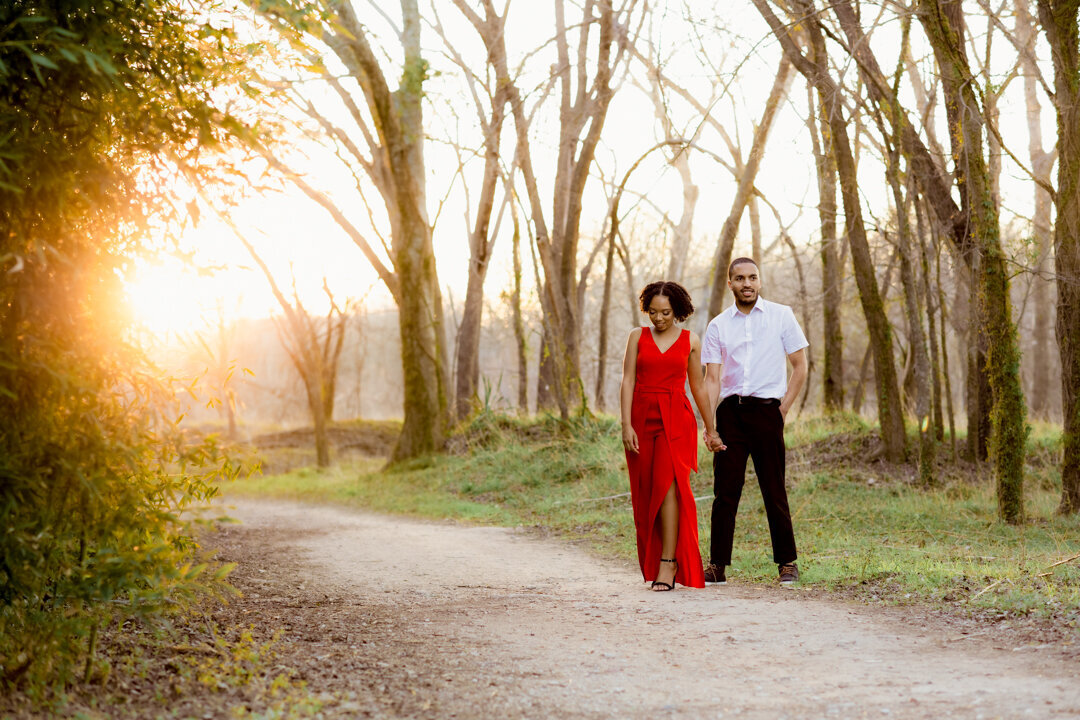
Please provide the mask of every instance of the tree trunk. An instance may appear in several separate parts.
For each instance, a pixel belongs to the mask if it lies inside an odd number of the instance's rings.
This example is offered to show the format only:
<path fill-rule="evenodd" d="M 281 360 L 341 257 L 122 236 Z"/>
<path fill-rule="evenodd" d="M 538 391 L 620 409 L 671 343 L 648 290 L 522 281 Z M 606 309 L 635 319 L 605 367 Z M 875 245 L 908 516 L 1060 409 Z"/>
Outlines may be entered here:
<path fill-rule="evenodd" d="M 1058 133 L 1057 217 L 1054 232 L 1055 265 L 1058 295 L 1056 331 L 1061 360 L 1064 428 L 1063 437 L 1062 496 L 1058 511 L 1064 514 L 1080 512 L 1080 49 L 1078 45 L 1078 18 L 1080 0 L 1038 0 L 1039 17 L 1051 50 L 1055 72 L 1055 99 Z"/>
<path fill-rule="evenodd" d="M 811 321 L 811 308 L 805 274 L 799 254 L 799 248 L 789 234 L 781 227 L 782 238 L 791 250 L 799 284 L 799 304 L 803 326 L 809 328 Z M 815 365 L 812 345 L 806 348 L 807 368 L 807 374 L 799 408 L 800 415 L 805 406 L 810 393 Z"/>
<path fill-rule="evenodd" d="M 504 35 L 484 40 L 500 87 L 506 86 L 516 129 L 518 166 L 524 181 L 535 234 L 535 242 L 543 277 L 540 296 L 545 328 L 540 376 L 549 373 L 550 381 L 538 383 L 538 391 L 549 387 L 564 419 L 574 407 L 586 408 L 580 369 L 580 336 L 576 266 L 583 195 L 613 93 L 612 74 L 630 41 L 628 28 L 618 26 L 611 0 L 590 0 L 584 5 L 584 22 L 579 26 L 580 44 L 578 62 L 571 62 L 563 0 L 555 2 L 557 59 L 554 80 L 560 92 L 560 135 L 555 170 L 551 224 L 545 217 L 528 136 L 529 124 L 522 96 L 508 70 Z M 594 57 L 596 70 L 591 85 L 587 85 L 586 52 L 594 25 L 600 28 Z M 635 0 L 628 0 L 618 15 L 629 15 Z M 538 408 L 544 398 L 538 396 Z"/>
<path fill-rule="evenodd" d="M 821 230 L 820 254 L 822 267 L 823 370 L 822 408 L 826 415 L 842 411 L 844 406 L 843 353 L 843 336 L 841 319 L 842 293 L 842 269 L 838 256 L 836 184 L 836 164 L 827 117 L 816 107 L 813 84 L 808 83 L 808 104 L 810 108 L 807 119 L 807 125 L 811 136 L 817 174 L 819 197 L 818 207 Z"/>
<path fill-rule="evenodd" d="M 940 330 L 941 342 L 942 374 L 944 382 L 944 392 L 949 429 L 953 461 L 957 462 L 959 458 L 953 401 L 952 383 L 949 367 L 949 356 L 947 327 L 950 321 L 949 319 L 945 293 L 941 278 L 941 259 L 940 251 L 935 259 L 935 275 L 937 291 L 938 306 L 940 310 Z"/>
<path fill-rule="evenodd" d="M 1033 232 L 1037 256 L 1032 284 L 1032 299 L 1034 307 L 1033 350 L 1024 360 L 1030 364 L 1029 403 L 1033 418 L 1047 421 L 1050 416 L 1050 400 L 1049 389 L 1052 383 L 1051 356 L 1052 289 L 1049 266 L 1053 240 L 1052 223 L 1051 219 L 1053 200 L 1049 192 L 1040 184 L 1034 183 Z M 1050 185 L 1055 153 L 1044 150 L 1042 132 L 1042 108 L 1038 98 L 1038 68 L 1033 53 L 1020 50 L 1019 59 L 1023 73 L 1023 82 L 1029 134 L 1028 148 L 1033 175 Z M 1031 15 L 1028 0 L 1015 0 L 1016 29 L 1014 34 L 1019 48 L 1034 48 L 1037 40 L 1034 20 Z"/>
<path fill-rule="evenodd" d="M 431 229 L 426 215 L 423 151 L 424 130 L 421 111 L 426 64 L 420 54 L 420 17 L 416 0 L 402 0 L 404 61 L 403 75 L 390 107 L 379 108 L 379 124 L 390 158 L 398 161 L 390 163 L 394 185 L 398 235 L 392 239 L 395 269 L 400 280 L 398 300 L 404 386 L 404 418 L 401 434 L 392 455 L 395 461 L 441 450 L 445 442 L 448 401 L 447 352 L 441 292 L 437 276 Z"/>
<path fill-rule="evenodd" d="M 677 149 L 672 163 L 679 173 L 683 188 L 683 204 L 679 221 L 673 230 L 671 252 L 667 275 L 667 280 L 683 283 L 685 278 L 686 264 L 692 240 L 693 220 L 700 192 L 699 188 L 693 181 L 688 162 L 689 148 Z"/>
<path fill-rule="evenodd" d="M 313 423 L 314 440 L 316 448 L 316 463 L 318 468 L 327 468 L 330 464 L 329 446 L 326 419 L 324 389 L 318 377 L 310 378 L 304 377 L 304 385 L 308 400 L 309 408 Z"/>
<path fill-rule="evenodd" d="M 520 226 L 515 204 L 511 203 L 513 224 L 512 247 L 513 271 L 513 289 L 510 298 L 518 367 L 518 412 L 522 414 L 528 414 L 528 374 L 527 341 L 521 307 L 522 279 L 522 267 L 520 251 Z"/>
<path fill-rule="evenodd" d="M 930 262 L 927 245 L 927 221 L 923 199 L 915 197 L 916 226 L 922 282 L 922 292 L 925 299 L 925 310 L 927 321 L 927 343 L 929 347 L 931 388 L 931 414 L 934 438 L 938 442 L 944 442 L 944 416 L 942 398 L 942 386 L 940 348 L 938 343 L 936 303 L 937 294 L 933 291 L 930 278 Z M 914 182 L 909 182 L 908 193 L 915 193 Z"/>
<path fill-rule="evenodd" d="M 491 220 L 500 168 L 500 145 L 506 105 L 509 95 L 505 85 L 498 84 L 491 100 L 490 114 L 485 117 L 484 108 L 476 107 L 480 124 L 484 132 L 484 168 L 474 224 L 469 235 L 470 257 L 466 295 L 457 342 L 455 400 L 455 418 L 460 421 L 471 411 L 479 382 L 479 357 L 484 293 L 483 289 L 496 236 L 491 229 Z M 467 8 L 465 12 L 483 38 L 501 34 L 504 29 L 504 20 L 489 2 L 485 7 L 485 15 L 483 19 Z"/>
<path fill-rule="evenodd" d="M 403 426 L 391 459 L 395 461 L 439 450 L 444 446 L 447 420 L 449 380 L 447 369 L 449 364 L 441 292 L 438 281 L 430 225 L 427 218 L 422 105 L 427 65 L 420 52 L 420 15 L 417 0 L 401 0 L 401 39 L 404 62 L 397 91 L 391 91 L 379 59 L 369 42 L 369 33 L 350 3 L 331 3 L 331 15 L 312 21 L 311 27 L 297 28 L 326 44 L 356 82 L 371 115 L 370 124 L 356 111 L 352 115 L 372 152 L 365 168 L 385 203 L 390 229 L 390 257 L 394 272 L 389 271 L 365 239 L 331 200 L 293 172 L 288 174 L 293 183 L 328 212 L 361 249 L 395 299 L 398 311 L 404 385 Z M 355 102 L 337 78 L 327 73 L 323 76 L 347 105 L 355 108 Z M 266 157 L 273 168 L 285 169 L 276 158 Z M 273 20 L 271 9 L 263 10 Z"/>
<path fill-rule="evenodd" d="M 880 428 L 886 456 L 892 462 L 902 462 L 906 454 L 906 439 L 893 351 L 892 334 L 876 279 L 874 265 L 864 225 L 854 157 L 849 142 L 847 123 L 843 116 L 843 101 L 840 90 L 821 61 L 814 62 L 804 57 L 788 33 L 788 29 L 780 23 L 764 0 L 752 0 L 769 24 L 788 58 L 805 77 L 813 83 L 823 101 L 823 109 L 828 118 L 834 147 L 854 271 L 873 353 Z M 801 0 L 797 4 L 810 34 L 814 59 L 826 58 L 821 26 L 811 1 Z"/>
<path fill-rule="evenodd" d="M 933 482 L 934 444 L 932 431 L 927 422 L 930 411 L 930 374 L 926 335 L 922 323 L 922 310 L 916 274 L 917 256 L 909 217 L 910 193 L 905 199 L 900 180 L 900 133 L 891 133 L 880 113 L 874 113 L 886 148 L 886 180 L 892 192 L 898 227 L 898 242 L 897 249 L 900 259 L 900 270 L 909 338 L 914 396 L 913 409 L 919 433 L 919 474 L 922 485 L 929 485 Z M 904 21 L 902 46 L 908 45 L 909 22 Z M 899 100 L 894 93 L 890 99 L 894 107 L 893 115 L 900 115 Z"/>
<path fill-rule="evenodd" d="M 604 393 L 609 325 L 609 316 L 614 268 L 615 233 L 613 231 L 608 238 L 605 267 L 604 283 L 599 322 L 598 359 L 596 383 L 594 397 L 594 405 L 599 412 L 605 411 L 606 407 Z"/>
<path fill-rule="evenodd" d="M 486 258 L 483 262 L 483 269 L 478 268 L 480 261 L 471 258 L 465 301 L 462 312 L 462 320 L 458 331 L 455 400 L 455 416 L 458 421 L 468 416 L 474 406 L 479 380 L 479 358 L 480 340 L 483 306 L 483 277 L 486 273 Z"/>
<path fill-rule="evenodd" d="M 974 80 L 966 59 L 961 0 L 920 0 L 918 13 L 934 51 L 941 76 L 952 143 L 952 152 L 965 213 L 970 219 L 971 234 L 979 255 L 978 283 L 980 304 L 981 328 L 988 342 L 986 366 L 992 396 L 990 452 L 996 478 L 999 515 L 1007 522 L 1015 524 L 1024 520 L 1023 464 L 1027 431 L 1025 405 L 1019 379 L 1019 355 L 1016 328 L 1013 322 L 1006 260 L 1000 239 L 998 218 L 990 175 L 983 156 L 983 119 L 972 86 Z"/>
<path fill-rule="evenodd" d="M 755 194 L 751 194 L 747 204 L 747 211 L 751 232 L 751 257 L 757 265 L 761 266 L 762 260 L 762 247 L 761 236 L 760 213 L 758 203 L 758 199 Z"/>
<path fill-rule="evenodd" d="M 933 432 L 928 423 L 930 411 L 930 374 L 926 335 L 922 323 L 922 310 L 915 268 L 917 259 L 904 196 L 901 189 L 899 175 L 899 154 L 890 141 L 890 157 L 887 167 L 888 181 L 892 190 L 898 218 L 898 247 L 900 258 L 901 280 L 904 292 L 904 304 L 908 325 L 912 359 L 915 398 L 913 409 L 917 422 L 919 437 L 919 475 L 922 485 L 933 484 L 934 448 Z"/>
<path fill-rule="evenodd" d="M 861 362 L 859 376 L 853 396 L 851 410 L 856 414 L 860 414 L 864 396 L 864 390 L 873 354 L 872 344 L 868 343 Z M 881 283 L 881 299 L 884 304 L 887 300 L 893 281 L 893 274 L 896 268 L 898 256 L 898 251 L 894 250 Z"/>
<path fill-rule="evenodd" d="M 678 172 L 682 185 L 682 206 L 679 220 L 672 230 L 672 238 L 666 280 L 680 283 L 684 280 L 687 258 L 692 239 L 693 221 L 700 190 L 693 180 L 689 162 L 690 148 L 675 135 L 667 111 L 667 106 L 660 87 L 661 80 L 660 72 L 651 74 L 653 81 L 651 94 L 657 119 L 664 127 L 666 142 L 672 145 L 672 155 L 668 161 Z M 609 244 L 609 258 L 613 248 L 613 244 Z"/>

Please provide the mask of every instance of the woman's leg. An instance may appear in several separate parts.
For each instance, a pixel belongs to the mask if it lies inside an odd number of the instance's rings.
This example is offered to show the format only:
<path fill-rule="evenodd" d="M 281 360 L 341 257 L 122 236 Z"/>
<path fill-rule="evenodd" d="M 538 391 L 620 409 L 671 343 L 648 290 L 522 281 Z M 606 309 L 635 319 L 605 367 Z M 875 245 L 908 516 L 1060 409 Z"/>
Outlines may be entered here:
<path fill-rule="evenodd" d="M 679 524 L 679 507 L 677 498 L 675 481 L 671 483 L 660 508 L 659 516 L 662 552 L 660 557 L 668 559 L 674 559 L 676 550 Z M 657 581 L 673 585 L 677 569 L 677 564 L 670 562 L 661 562 L 657 575 Z"/>

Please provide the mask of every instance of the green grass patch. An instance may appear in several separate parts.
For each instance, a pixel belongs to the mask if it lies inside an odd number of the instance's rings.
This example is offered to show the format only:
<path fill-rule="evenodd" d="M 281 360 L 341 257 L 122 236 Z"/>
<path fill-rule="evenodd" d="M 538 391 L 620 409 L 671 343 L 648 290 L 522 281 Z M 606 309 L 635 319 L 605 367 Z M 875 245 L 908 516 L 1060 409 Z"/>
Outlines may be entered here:
<path fill-rule="evenodd" d="M 884 602 L 932 602 L 983 611 L 1055 617 L 1075 625 L 1080 619 L 1080 559 L 1053 565 L 1080 552 L 1080 518 L 1055 515 L 1060 493 L 1060 430 L 1035 426 L 1028 442 L 1029 470 L 1025 489 L 1028 523 L 1011 527 L 997 519 L 995 494 L 987 467 L 954 463 L 941 451 L 932 488 L 917 487 L 914 467 L 869 460 L 877 443 L 873 427 L 856 416 L 797 420 L 788 429 L 789 491 L 804 587 L 815 587 Z M 386 469 L 382 459 L 356 459 L 322 472 L 310 468 L 238 481 L 229 492 L 351 505 L 379 511 L 491 524 L 536 526 L 586 542 L 604 554 L 634 558 L 634 531 L 618 422 L 610 417 L 564 421 L 551 417 L 520 419 L 482 413 L 454 435 L 447 455 L 426 457 Z M 775 582 L 767 523 L 751 462 L 740 508 L 730 577 L 738 582 Z M 702 552 L 707 559 L 712 488 L 711 456 L 701 448 L 700 471 L 690 479 L 697 501 Z"/>

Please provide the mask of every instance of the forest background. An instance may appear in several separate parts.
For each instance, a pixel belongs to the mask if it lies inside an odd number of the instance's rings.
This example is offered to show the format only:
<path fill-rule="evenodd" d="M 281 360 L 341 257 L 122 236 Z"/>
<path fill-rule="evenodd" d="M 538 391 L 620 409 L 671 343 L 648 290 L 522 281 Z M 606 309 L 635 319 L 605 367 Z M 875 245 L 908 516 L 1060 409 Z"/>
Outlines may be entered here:
<path fill-rule="evenodd" d="M 689 324 L 699 332 L 727 300 L 721 269 L 735 255 L 755 257 L 764 267 L 767 297 L 795 306 L 811 341 L 811 376 L 799 412 L 849 410 L 878 420 L 889 459 L 905 458 L 904 417 L 924 430 L 916 452 L 927 469 L 936 443 L 973 458 L 993 457 L 1007 499 L 1019 478 L 1017 445 L 1027 418 L 1060 423 L 1075 414 L 1069 328 L 1070 246 L 1055 186 L 1063 167 L 1057 125 L 1069 67 L 1055 65 L 1054 36 L 1032 3 L 900 3 L 778 6 L 686 3 L 529 7 L 452 4 L 328 15 L 306 7 L 263 5 L 241 32 L 276 41 L 257 66 L 269 92 L 252 122 L 274 125 L 277 142 L 242 164 L 246 178 L 257 167 L 260 193 L 240 185 L 228 196 L 191 195 L 202 224 L 183 235 L 186 250 L 221 270 L 200 281 L 159 264 L 134 285 L 141 318 L 187 348 L 160 353 L 164 364 L 205 375 L 226 402 L 210 404 L 225 422 L 297 424 L 308 418 L 405 418 L 398 458 L 433 449 L 479 402 L 516 412 L 614 410 L 624 333 L 641 322 L 635 295 L 644 283 L 661 277 L 686 283 L 701 310 Z M 376 76 L 391 105 L 414 93 L 398 152 L 371 81 Z M 393 152 L 410 157 L 406 177 L 393 176 Z M 420 225 L 413 247 L 401 240 L 403 223 Z M 277 337 L 264 317 L 270 308 L 279 315 Z M 374 54 L 363 66 L 355 44 Z"/>
<path fill-rule="evenodd" d="M 93 2 L 24 2 L 3 9 L 2 246 L 0 405 L 4 459 L 4 677 L 54 670 L 36 662 L 77 632 L 93 647 L 105 604 L 124 594 L 132 609 L 153 609 L 208 571 L 183 560 L 191 530 L 177 510 L 212 498 L 221 479 L 237 472 L 219 446 L 289 426 L 311 426 L 319 467 L 333 462 L 328 429 L 344 419 L 402 418 L 393 461 L 443 452 L 455 426 L 481 409 L 572 417 L 616 410 L 617 369 L 626 331 L 642 322 L 635 296 L 644 283 L 660 278 L 684 282 L 700 309 L 688 324 L 698 332 L 725 305 L 724 269 L 732 257 L 748 255 L 761 263 L 766 297 L 793 306 L 810 340 L 811 374 L 798 416 L 851 412 L 877 423 L 876 456 L 916 467 L 916 484 L 931 486 L 943 461 L 987 462 L 1003 522 L 1024 524 L 1024 454 L 1030 421 L 1061 425 L 1059 513 L 1080 510 L 1080 185 L 1077 1 L 867 2 L 564 2 L 545 4 L 406 0 L 391 7 L 375 2 L 114 2 L 108 15 Z"/>

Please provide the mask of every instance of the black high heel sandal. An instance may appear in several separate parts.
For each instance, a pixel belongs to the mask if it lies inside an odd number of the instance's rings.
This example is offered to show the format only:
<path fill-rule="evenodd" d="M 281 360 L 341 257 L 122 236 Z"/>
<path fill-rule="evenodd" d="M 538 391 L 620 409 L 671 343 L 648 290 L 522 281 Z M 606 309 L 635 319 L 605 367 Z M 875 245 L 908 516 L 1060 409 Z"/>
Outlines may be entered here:
<path fill-rule="evenodd" d="M 672 583 L 668 583 L 660 581 L 653 581 L 651 585 L 651 590 L 657 590 L 658 587 L 660 591 L 670 591 L 674 590 L 674 577 Z M 676 559 L 661 558 L 659 562 L 676 563 L 676 574 L 678 564 Z"/>

